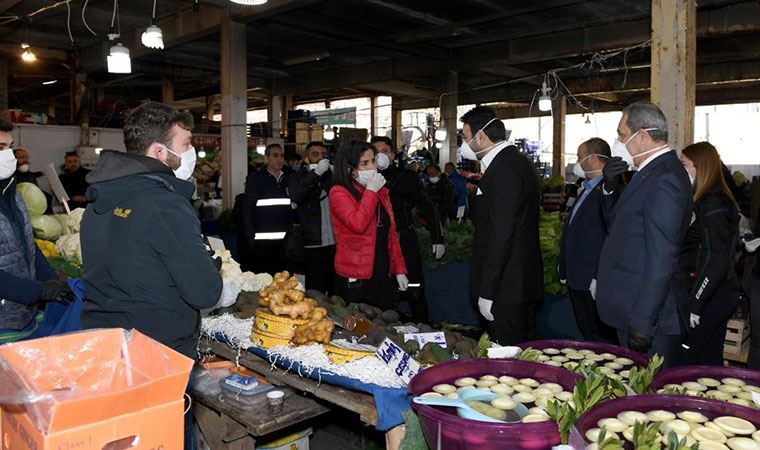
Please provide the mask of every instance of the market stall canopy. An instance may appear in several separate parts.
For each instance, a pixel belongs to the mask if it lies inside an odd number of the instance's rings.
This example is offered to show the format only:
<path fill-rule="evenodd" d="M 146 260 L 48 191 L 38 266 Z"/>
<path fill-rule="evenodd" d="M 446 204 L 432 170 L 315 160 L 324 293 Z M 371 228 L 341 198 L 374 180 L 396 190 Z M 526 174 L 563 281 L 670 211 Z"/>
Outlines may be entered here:
<path fill-rule="evenodd" d="M 248 107 L 264 107 L 268 95 L 294 95 L 294 103 L 368 95 L 392 95 L 403 109 L 438 106 L 443 87 L 443 74 L 450 70 L 458 73 L 459 104 L 510 101 L 513 116 L 522 116 L 547 70 L 572 68 L 561 75 L 569 91 L 598 110 L 611 109 L 648 96 L 649 80 L 650 1 L 615 0 L 522 0 L 506 2 L 491 0 L 382 1 L 378 0 L 271 0 L 260 6 L 231 5 L 232 19 L 247 24 Z M 140 38 L 150 23 L 152 0 L 132 0 L 119 3 L 120 41 L 131 51 L 132 74 L 108 74 L 105 60 L 112 42 L 107 40 L 114 4 L 112 0 L 89 0 L 82 21 L 84 1 L 72 1 L 54 8 L 45 0 L 0 0 L 0 54 L 8 60 L 10 106 L 46 105 L 58 95 L 65 104 L 72 68 L 88 74 L 84 84 L 101 90 L 90 94 L 131 105 L 145 98 L 161 98 L 165 81 L 171 80 L 176 105 L 206 112 L 206 98 L 220 93 L 220 29 L 227 0 L 158 0 L 155 23 L 163 30 L 163 50 L 144 47 Z M 697 102 L 701 104 L 754 101 L 760 98 L 760 3 L 754 0 L 701 0 L 698 5 Z M 32 65 L 20 60 L 21 43 L 28 41 L 38 58 Z M 606 60 L 591 56 L 634 47 Z M 59 82 L 41 87 L 42 80 Z M 593 59 L 595 63 L 577 66 Z"/>

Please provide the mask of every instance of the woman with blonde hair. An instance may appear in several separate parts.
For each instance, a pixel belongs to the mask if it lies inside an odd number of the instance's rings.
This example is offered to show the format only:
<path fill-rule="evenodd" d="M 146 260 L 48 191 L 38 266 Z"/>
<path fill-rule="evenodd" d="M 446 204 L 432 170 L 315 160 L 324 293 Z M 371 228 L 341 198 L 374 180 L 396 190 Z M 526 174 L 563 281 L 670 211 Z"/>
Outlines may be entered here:
<path fill-rule="evenodd" d="M 736 202 L 724 177 L 720 157 L 714 146 L 707 142 L 698 142 L 683 149 L 681 160 L 694 186 L 694 212 L 691 223 L 683 243 L 679 263 L 687 281 L 689 296 L 689 332 L 684 345 L 684 364 L 723 365 L 723 342 L 725 337 L 726 323 L 733 313 L 738 303 L 739 283 L 734 269 L 735 253 L 739 230 L 739 214 Z"/>

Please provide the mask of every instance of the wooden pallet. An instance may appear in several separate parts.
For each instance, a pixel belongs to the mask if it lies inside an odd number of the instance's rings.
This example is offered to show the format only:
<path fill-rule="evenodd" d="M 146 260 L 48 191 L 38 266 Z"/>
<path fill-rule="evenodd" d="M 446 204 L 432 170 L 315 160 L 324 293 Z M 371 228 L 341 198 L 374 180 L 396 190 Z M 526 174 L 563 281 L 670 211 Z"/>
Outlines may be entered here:
<path fill-rule="evenodd" d="M 726 337 L 724 343 L 724 350 L 723 355 L 727 366 L 729 361 L 743 363 L 748 361 L 750 343 L 749 340 L 750 334 L 749 321 L 741 319 L 730 319 L 727 324 Z"/>

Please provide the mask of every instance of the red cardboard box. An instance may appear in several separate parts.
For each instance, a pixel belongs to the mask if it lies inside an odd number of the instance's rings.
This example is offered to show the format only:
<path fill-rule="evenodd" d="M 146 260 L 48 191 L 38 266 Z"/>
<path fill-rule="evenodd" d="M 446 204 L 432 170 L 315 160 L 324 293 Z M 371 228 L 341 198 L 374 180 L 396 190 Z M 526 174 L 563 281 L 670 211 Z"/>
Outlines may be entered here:
<path fill-rule="evenodd" d="M 106 329 L 62 335 L 0 346 L 0 398 L 2 402 L 2 450 L 114 450 L 131 449 L 170 450 L 183 448 L 183 396 L 194 361 L 133 330 L 127 338 L 123 329 Z"/>

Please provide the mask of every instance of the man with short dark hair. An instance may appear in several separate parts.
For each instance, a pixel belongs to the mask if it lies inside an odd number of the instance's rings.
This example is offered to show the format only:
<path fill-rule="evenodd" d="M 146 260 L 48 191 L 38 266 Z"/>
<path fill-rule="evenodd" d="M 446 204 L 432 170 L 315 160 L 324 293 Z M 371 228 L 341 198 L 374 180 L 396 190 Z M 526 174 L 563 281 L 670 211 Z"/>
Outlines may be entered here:
<path fill-rule="evenodd" d="M 0 120 L 0 344 L 34 337 L 43 318 L 43 312 L 47 303 L 63 300 L 70 292 L 65 282 L 60 280 L 34 242 L 31 222 L 22 198 L 16 191 L 16 181 L 14 176 L 17 166 L 17 161 L 12 150 L 13 140 L 11 133 L 14 127 L 11 123 Z"/>
<path fill-rule="evenodd" d="M 335 240 L 330 212 L 329 192 L 333 185 L 332 177 L 333 173 L 324 144 L 320 141 L 309 142 L 305 148 L 306 163 L 290 177 L 290 192 L 301 229 L 305 259 L 304 264 L 306 287 L 332 296 L 335 276 L 334 264 L 335 252 Z"/>
<path fill-rule="evenodd" d="M 462 116 L 464 140 L 460 150 L 464 158 L 480 161 L 482 175 L 474 203 L 474 235 L 471 288 L 481 314 L 488 322 L 492 339 L 503 345 L 512 345 L 532 339 L 535 334 L 535 308 L 543 293 L 543 265 L 539 243 L 539 197 L 538 176 L 532 163 L 512 145 L 508 145 L 506 129 L 491 108 L 479 105 Z"/>
<path fill-rule="evenodd" d="M 288 262 L 285 256 L 285 237 L 292 220 L 292 212 L 291 201 L 288 189 L 288 177 L 283 173 L 284 157 L 284 150 L 280 144 L 273 143 L 265 148 L 266 168 L 257 174 L 252 174 L 247 177 L 243 207 L 243 229 L 246 240 L 252 255 L 251 267 L 245 267 L 258 273 L 264 272 L 272 274 L 289 269 Z"/>
<path fill-rule="evenodd" d="M 617 343 L 617 337 L 613 329 L 602 322 L 598 314 L 592 292 L 597 287 L 592 283 L 596 276 L 601 248 L 607 233 L 607 226 L 602 206 L 602 171 L 611 155 L 609 146 L 603 139 L 593 138 L 584 142 L 578 147 L 577 160 L 573 171 L 576 176 L 583 180 L 582 191 L 565 221 L 561 240 L 560 251 L 559 274 L 561 282 L 568 285 L 570 298 L 578 328 L 586 341 L 596 342 Z"/>
<path fill-rule="evenodd" d="M 431 237 L 433 256 L 440 260 L 445 251 L 443 232 L 438 210 L 430 199 L 425 195 L 421 180 L 417 173 L 397 167 L 396 163 L 397 155 L 389 138 L 385 136 L 375 136 L 370 141 L 377 150 L 376 163 L 377 168 L 387 180 L 386 186 L 389 191 L 397 230 L 410 284 L 408 289 L 400 294 L 402 300 L 408 301 L 414 322 L 428 322 L 428 308 L 424 285 L 424 280 L 419 242 L 414 225 L 412 210 L 416 207 L 427 223 L 427 227 Z"/>
<path fill-rule="evenodd" d="M 86 207 L 87 203 L 85 195 L 87 189 L 89 185 L 86 180 L 86 176 L 90 171 L 81 166 L 79 157 L 76 151 L 66 152 L 65 158 L 64 173 L 59 176 L 60 181 L 70 198 L 69 205 L 71 209 Z"/>
<path fill-rule="evenodd" d="M 628 164 L 618 156 L 611 158 L 603 170 L 604 201 L 607 207 L 608 232 L 602 248 L 597 276 L 597 307 L 603 321 L 616 329 L 620 344 L 649 355 L 657 353 L 665 358 L 664 366 L 669 367 L 678 364 L 680 346 L 688 326 L 688 298 L 678 265 L 681 244 L 689 225 L 692 212 L 692 187 L 688 176 L 677 155 L 668 145 L 668 125 L 665 116 L 657 106 L 648 102 L 637 102 L 625 108 L 617 130 L 619 144 L 630 154 L 637 171 L 627 186 L 623 187 L 619 181 L 619 175 L 628 169 Z"/>

